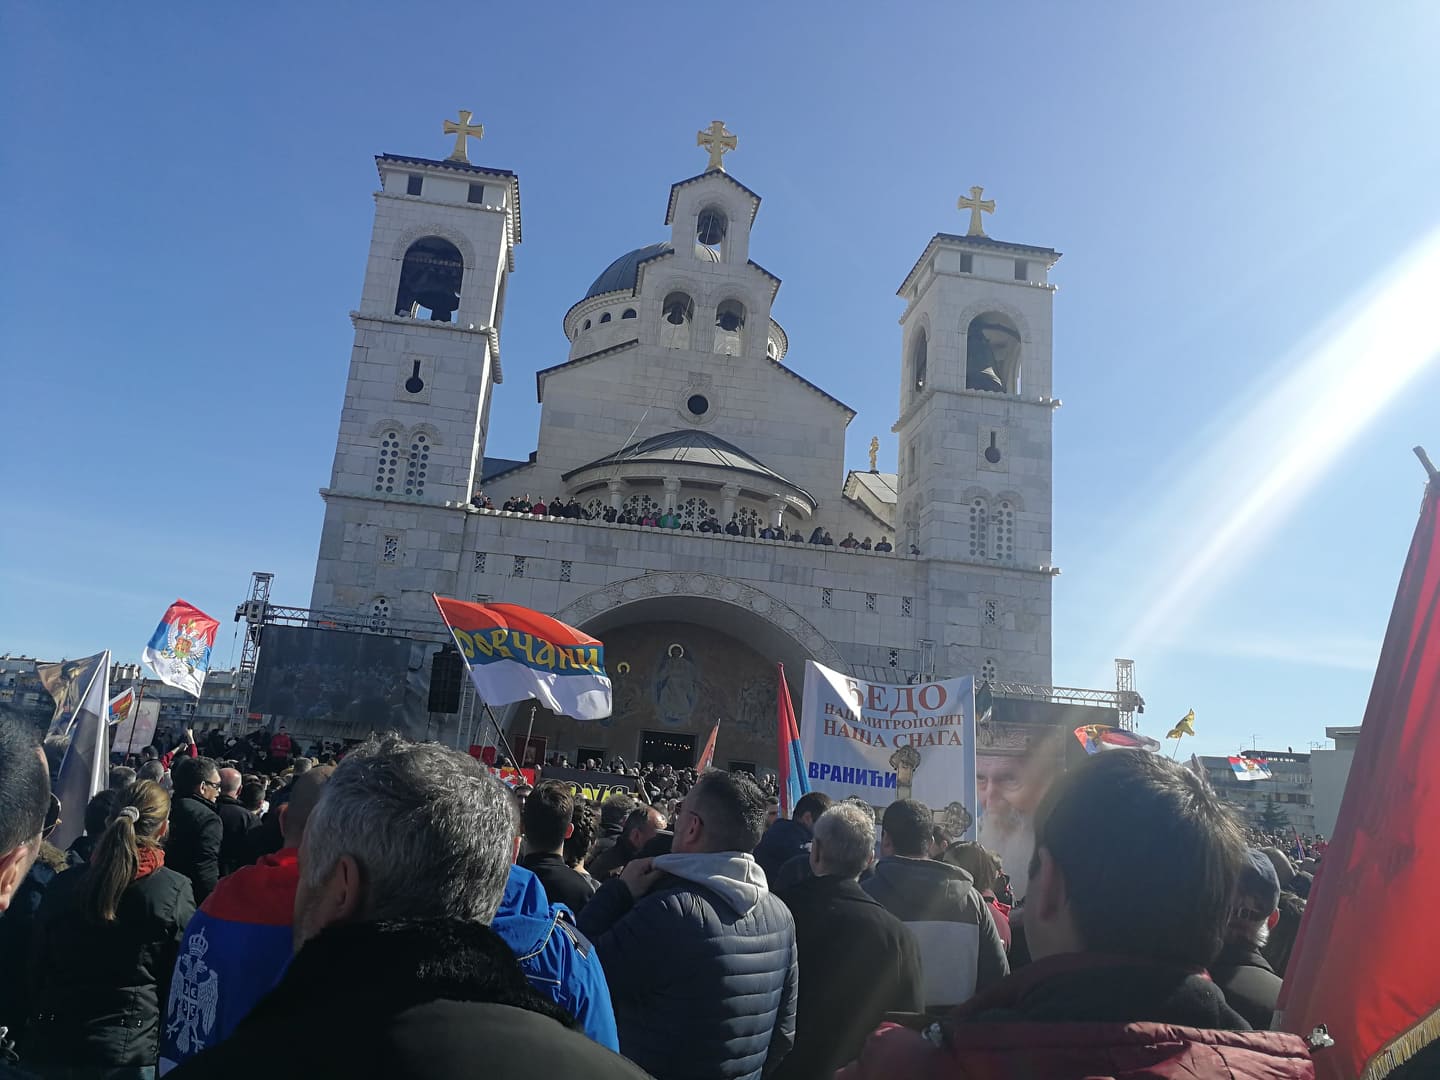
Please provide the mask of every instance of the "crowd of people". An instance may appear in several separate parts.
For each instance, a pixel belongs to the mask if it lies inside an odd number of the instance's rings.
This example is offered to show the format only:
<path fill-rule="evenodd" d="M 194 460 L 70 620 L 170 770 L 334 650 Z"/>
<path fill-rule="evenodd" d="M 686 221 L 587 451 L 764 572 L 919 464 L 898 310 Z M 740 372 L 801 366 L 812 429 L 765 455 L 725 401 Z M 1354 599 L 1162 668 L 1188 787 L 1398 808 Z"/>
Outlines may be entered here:
<path fill-rule="evenodd" d="M 851 532 L 837 544 L 827 529 L 815 527 L 808 538 L 796 528 L 787 529 L 783 523 L 769 524 L 733 512 L 729 521 L 722 524 L 713 512 L 697 523 L 676 511 L 654 507 L 637 510 L 622 508 L 587 509 L 572 497 L 568 500 L 557 496 L 547 503 L 542 499 L 533 502 L 528 494 L 506 499 L 499 509 L 503 511 L 542 517 L 592 521 L 748 538 L 837 547 L 845 550 L 889 553 L 895 550 L 887 534 L 874 541 L 869 535 L 859 539 Z M 492 499 L 482 491 L 477 491 L 470 502 L 475 508 L 496 510 Z M 909 554 L 919 555 L 919 548 L 912 546 Z"/>
<path fill-rule="evenodd" d="M 976 842 L 948 837 L 927 806 L 907 798 L 881 808 L 810 792 L 785 816 L 749 774 L 585 761 L 641 777 L 638 791 L 591 803 L 576 784 L 542 777 L 533 789 L 510 790 L 475 758 L 439 745 L 377 735 L 324 763 L 293 755 L 273 777 L 204 754 L 192 738 L 112 770 L 110 787 L 81 808 L 86 830 L 64 853 L 45 840 L 74 808 L 58 805 L 41 745 L 24 723 L 0 716 L 0 1075 L 111 1078 L 346 1075 L 398 1077 L 573 1072 L 602 1077 L 804 1078 L 1161 1076 L 1302 1077 L 1314 1074 L 1305 1042 L 1269 1028 L 1303 898 L 1291 891 L 1304 873 L 1281 850 L 1253 847 L 1205 780 L 1158 754 L 1096 754 L 1055 782 L 1037 812 L 1026 896 L 1017 905 L 998 857 Z"/>

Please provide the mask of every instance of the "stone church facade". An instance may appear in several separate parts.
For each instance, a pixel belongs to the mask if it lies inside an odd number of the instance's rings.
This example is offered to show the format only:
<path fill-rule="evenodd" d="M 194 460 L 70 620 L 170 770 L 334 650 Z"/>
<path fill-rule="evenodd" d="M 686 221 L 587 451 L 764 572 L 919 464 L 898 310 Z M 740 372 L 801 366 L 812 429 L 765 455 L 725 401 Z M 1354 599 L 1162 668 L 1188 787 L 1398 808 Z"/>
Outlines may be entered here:
<path fill-rule="evenodd" d="M 461 140 L 448 160 L 381 154 L 375 220 L 330 484 L 310 607 L 366 615 L 374 629 L 436 621 L 430 593 L 511 602 L 548 612 L 605 640 L 616 714 L 585 724 L 520 705 L 509 710 L 511 733 L 528 729 L 551 751 L 681 759 L 721 719 L 720 761 L 773 763 L 775 662 L 783 662 L 797 697 L 805 658 L 870 678 L 902 681 L 973 673 L 981 680 L 1049 684 L 1051 675 L 1052 294 L 1054 250 L 944 232 L 929 238 L 898 290 L 903 304 L 897 350 L 899 473 L 846 469 L 845 432 L 857 413 L 807 378 L 772 310 L 781 280 L 751 255 L 762 199 L 726 172 L 712 141 L 711 168 L 671 186 L 663 210 L 664 238 L 618 257 L 562 317 L 569 357 L 549 367 L 501 353 L 504 302 L 522 238 L 519 179 L 511 172 L 469 163 Z M 604 522 L 604 509 L 777 526 L 791 533 L 890 539 L 891 553 Z M 542 418 L 533 454 L 502 459 L 487 442 L 493 397 L 519 393 L 533 370 Z M 582 521 L 478 509 L 470 500 L 481 489 L 499 506 L 510 496 L 575 499 L 598 517 Z"/>

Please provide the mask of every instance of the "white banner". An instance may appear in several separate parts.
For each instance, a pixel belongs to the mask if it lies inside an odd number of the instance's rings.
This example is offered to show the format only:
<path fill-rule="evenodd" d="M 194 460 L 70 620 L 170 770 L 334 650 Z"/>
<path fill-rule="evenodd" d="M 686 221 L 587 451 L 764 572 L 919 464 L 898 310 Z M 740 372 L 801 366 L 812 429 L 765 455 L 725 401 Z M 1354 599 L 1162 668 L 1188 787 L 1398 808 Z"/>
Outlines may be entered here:
<path fill-rule="evenodd" d="M 157 699 L 142 698 L 137 707 L 131 709 L 128 717 L 113 727 L 110 741 L 111 751 L 124 753 L 137 752 L 154 741 L 161 702 Z"/>
<path fill-rule="evenodd" d="M 973 839 L 973 824 L 978 815 L 976 791 L 974 677 L 967 677 L 920 684 L 886 684 L 857 679 L 806 661 L 800 736 L 811 790 L 824 792 L 837 799 L 855 795 L 874 806 L 885 806 L 898 799 L 915 798 L 929 806 L 939 823 L 949 826 L 953 839 Z"/>

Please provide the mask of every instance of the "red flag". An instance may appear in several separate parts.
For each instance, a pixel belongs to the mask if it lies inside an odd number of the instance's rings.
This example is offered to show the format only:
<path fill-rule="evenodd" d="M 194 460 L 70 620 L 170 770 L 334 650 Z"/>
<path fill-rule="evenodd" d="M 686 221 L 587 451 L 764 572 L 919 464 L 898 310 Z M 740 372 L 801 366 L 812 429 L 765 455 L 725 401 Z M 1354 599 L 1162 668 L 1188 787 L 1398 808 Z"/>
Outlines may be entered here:
<path fill-rule="evenodd" d="M 719 721 L 717 720 L 713 727 L 701 752 L 696 767 L 696 773 L 702 773 L 713 767 L 713 763 L 718 735 Z"/>
<path fill-rule="evenodd" d="M 781 816 L 789 818 L 793 815 L 795 803 L 810 790 L 806 766 L 800 744 L 798 726 L 782 663 L 778 667 L 777 720 L 777 742 L 779 753 L 779 797 Z"/>
<path fill-rule="evenodd" d="M 1305 1036 L 1324 1023 L 1336 1045 L 1314 1052 L 1317 1076 L 1323 1080 L 1379 1080 L 1440 1035 L 1440 924 L 1430 910 L 1440 892 L 1440 849 L 1434 842 L 1434 823 L 1440 819 L 1440 635 L 1440 479 L 1432 473 L 1392 611 L 1335 831 L 1316 876 L 1283 987 L 1275 1027 Z M 1377 897 L 1384 907 L 1377 918 Z"/>

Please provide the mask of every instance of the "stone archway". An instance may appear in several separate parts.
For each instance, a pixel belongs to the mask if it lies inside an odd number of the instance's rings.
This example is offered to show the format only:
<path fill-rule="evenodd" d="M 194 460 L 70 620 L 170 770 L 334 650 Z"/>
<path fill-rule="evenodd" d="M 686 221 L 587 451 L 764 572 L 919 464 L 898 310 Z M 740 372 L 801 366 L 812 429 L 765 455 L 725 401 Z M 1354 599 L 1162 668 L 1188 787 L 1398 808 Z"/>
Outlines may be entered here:
<path fill-rule="evenodd" d="M 837 669 L 846 666 L 838 650 L 818 629 L 794 609 L 753 586 L 714 574 L 674 572 L 647 574 L 609 584 L 581 597 L 555 614 L 559 619 L 598 635 L 600 631 L 619 624 L 617 613 L 626 608 L 625 623 L 645 617 L 644 610 L 629 610 L 648 601 L 691 601 L 683 609 L 694 614 L 693 620 L 728 632 L 739 631 L 757 635 L 753 642 L 758 649 L 770 648 L 778 662 L 785 663 L 793 683 L 807 658 Z"/>
<path fill-rule="evenodd" d="M 838 649 L 796 611 L 760 590 L 723 577 L 701 573 L 648 574 L 602 587 L 557 612 L 557 617 L 606 641 L 606 663 L 614 686 L 615 714 L 606 720 L 581 722 L 535 710 L 533 734 L 546 740 L 545 752 L 565 751 L 573 761 L 578 751 L 634 761 L 644 756 L 647 737 L 659 732 L 699 747 L 716 719 L 722 723 L 716 765 L 742 761 L 770 770 L 775 769 L 775 662 L 784 663 L 792 696 L 799 707 L 804 661 L 810 658 L 828 666 L 844 667 Z M 512 736 L 524 736 L 531 726 L 531 701 L 511 706 L 504 726 Z"/>

